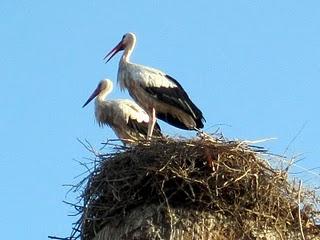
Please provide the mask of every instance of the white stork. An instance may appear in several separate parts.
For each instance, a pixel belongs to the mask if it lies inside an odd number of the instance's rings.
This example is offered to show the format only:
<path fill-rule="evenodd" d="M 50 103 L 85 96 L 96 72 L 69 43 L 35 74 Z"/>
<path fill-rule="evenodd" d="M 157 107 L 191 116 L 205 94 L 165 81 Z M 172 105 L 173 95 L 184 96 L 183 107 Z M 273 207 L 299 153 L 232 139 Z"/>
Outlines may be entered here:
<path fill-rule="evenodd" d="M 189 130 L 197 130 L 203 127 L 203 123 L 205 120 L 201 112 L 191 100 L 181 85 L 174 78 L 159 70 L 141 65 L 135 64 L 130 62 L 130 57 L 135 46 L 136 38 L 133 33 L 128 33 L 123 36 L 121 41 L 106 55 L 104 59 L 110 56 L 107 60 L 107 62 L 118 52 L 124 50 L 124 51 L 119 64 L 117 81 L 120 85 L 121 90 L 126 88 L 133 99 L 147 112 L 150 117 L 150 120 L 148 128 L 148 138 L 152 136 L 153 131 L 156 121 L 156 117 L 178 128 Z"/>
<path fill-rule="evenodd" d="M 148 114 L 138 105 L 134 101 L 127 99 L 109 100 L 105 100 L 106 96 L 111 92 L 113 88 L 113 84 L 111 80 L 105 79 L 100 82 L 95 90 L 82 107 L 84 107 L 91 101 L 96 97 L 95 104 L 95 116 L 99 126 L 108 125 L 111 127 L 116 134 L 125 144 L 130 143 L 128 144 L 141 140 L 145 140 L 147 135 L 148 128 L 149 118 Z M 156 136 L 161 136 L 161 130 L 158 124 L 155 124 L 155 130 Z"/>

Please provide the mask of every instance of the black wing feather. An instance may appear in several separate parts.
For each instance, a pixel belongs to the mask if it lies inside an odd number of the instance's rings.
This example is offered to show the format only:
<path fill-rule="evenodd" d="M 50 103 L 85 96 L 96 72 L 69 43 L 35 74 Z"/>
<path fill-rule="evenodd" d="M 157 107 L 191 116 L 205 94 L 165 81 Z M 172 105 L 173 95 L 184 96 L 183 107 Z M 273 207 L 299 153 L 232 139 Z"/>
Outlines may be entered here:
<path fill-rule="evenodd" d="M 191 100 L 187 94 L 177 80 L 168 75 L 165 75 L 166 78 L 176 84 L 177 87 L 172 88 L 160 87 L 145 87 L 145 90 L 159 100 L 163 102 L 176 107 L 191 115 L 196 123 L 196 128 L 203 128 L 203 123 L 205 120 L 202 113 Z M 184 129 L 190 129 L 183 123 L 172 115 L 168 114 L 162 113 L 157 112 L 157 117 L 162 120 L 167 122 L 177 127 Z"/>
<path fill-rule="evenodd" d="M 166 122 L 178 128 L 186 130 L 190 130 L 190 128 L 184 124 L 185 123 L 181 121 L 173 115 L 169 113 L 157 112 L 156 113 L 156 117 L 161 120 Z"/>
<path fill-rule="evenodd" d="M 128 127 L 132 129 L 132 131 L 138 132 L 146 136 L 147 136 L 148 128 L 148 123 L 144 122 L 138 122 L 137 120 L 129 118 L 127 123 Z M 162 136 L 161 129 L 157 122 L 156 122 L 153 133 L 153 134 L 151 135 L 160 137 Z"/>

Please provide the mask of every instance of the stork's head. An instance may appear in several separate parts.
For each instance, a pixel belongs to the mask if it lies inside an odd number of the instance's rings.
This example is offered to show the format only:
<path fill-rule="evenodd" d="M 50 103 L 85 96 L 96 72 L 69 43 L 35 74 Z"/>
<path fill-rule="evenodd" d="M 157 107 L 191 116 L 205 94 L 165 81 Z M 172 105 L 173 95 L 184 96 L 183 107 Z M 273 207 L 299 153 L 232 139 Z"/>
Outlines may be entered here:
<path fill-rule="evenodd" d="M 107 59 L 106 63 L 107 62 L 115 55 L 120 51 L 128 49 L 132 49 L 134 47 L 136 40 L 135 34 L 130 32 L 123 35 L 123 36 L 121 41 L 103 58 L 105 59 L 109 56 L 111 56 Z"/>
<path fill-rule="evenodd" d="M 113 88 L 113 84 L 111 80 L 107 79 L 104 79 L 100 81 L 97 87 L 85 103 L 82 107 L 84 108 L 85 106 L 91 102 L 94 98 L 98 96 L 99 99 L 103 100 L 107 94 L 111 92 Z"/>

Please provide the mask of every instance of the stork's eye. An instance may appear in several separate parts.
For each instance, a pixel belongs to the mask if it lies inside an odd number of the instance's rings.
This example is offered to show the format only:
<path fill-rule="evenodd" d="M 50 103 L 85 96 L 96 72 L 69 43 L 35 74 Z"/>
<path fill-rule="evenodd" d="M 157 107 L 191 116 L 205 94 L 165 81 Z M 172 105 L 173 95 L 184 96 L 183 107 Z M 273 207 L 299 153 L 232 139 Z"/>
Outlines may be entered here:
<path fill-rule="evenodd" d="M 122 40 L 125 38 L 126 34 L 124 36 L 123 34 Z"/>

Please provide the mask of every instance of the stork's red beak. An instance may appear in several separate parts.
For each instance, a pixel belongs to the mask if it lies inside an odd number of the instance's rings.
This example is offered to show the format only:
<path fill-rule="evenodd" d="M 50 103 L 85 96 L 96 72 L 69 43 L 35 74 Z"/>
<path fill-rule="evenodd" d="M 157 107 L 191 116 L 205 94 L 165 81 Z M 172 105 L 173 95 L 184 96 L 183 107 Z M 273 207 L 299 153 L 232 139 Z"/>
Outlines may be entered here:
<path fill-rule="evenodd" d="M 99 87 L 100 86 L 98 86 L 91 95 L 82 107 L 83 108 L 93 100 L 101 91 Z"/>
<path fill-rule="evenodd" d="M 115 55 L 120 51 L 124 50 L 125 49 L 125 45 L 124 45 L 122 40 L 116 45 L 117 46 L 113 48 L 104 58 L 104 60 L 109 56 L 111 56 L 107 59 L 106 63 Z"/>

